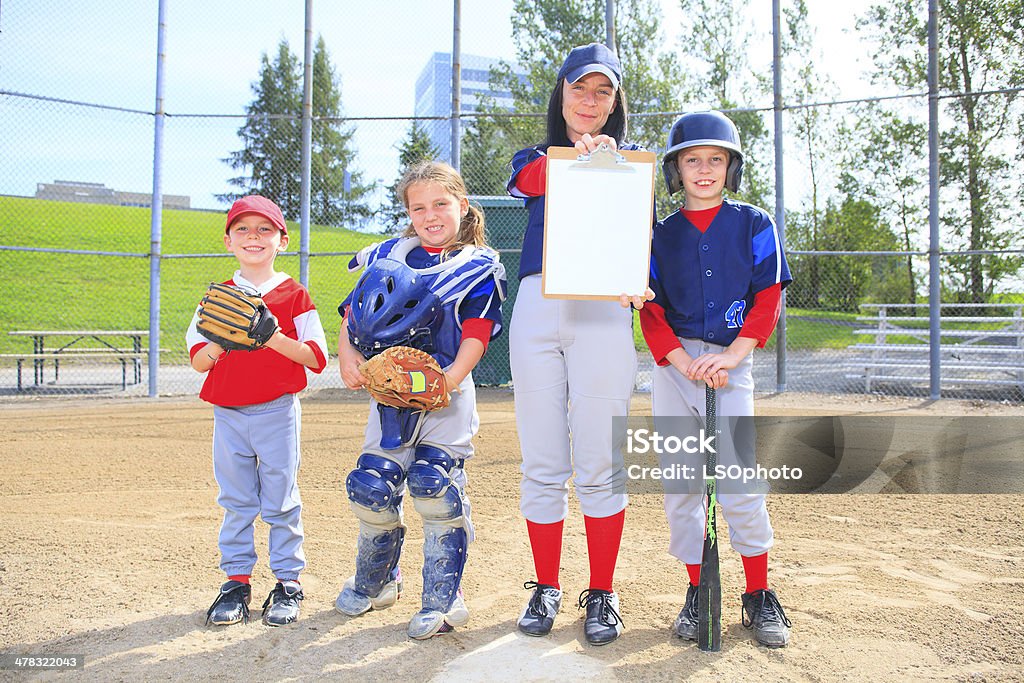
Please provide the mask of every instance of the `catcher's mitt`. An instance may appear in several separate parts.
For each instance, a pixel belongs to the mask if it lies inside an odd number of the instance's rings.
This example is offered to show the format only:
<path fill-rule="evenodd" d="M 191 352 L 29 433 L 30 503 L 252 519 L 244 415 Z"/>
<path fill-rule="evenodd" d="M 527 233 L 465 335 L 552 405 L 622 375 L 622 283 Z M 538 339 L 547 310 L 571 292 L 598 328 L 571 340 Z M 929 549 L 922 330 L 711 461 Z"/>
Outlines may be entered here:
<path fill-rule="evenodd" d="M 196 328 L 205 338 L 222 346 L 226 351 L 237 350 L 255 350 L 260 348 L 271 338 L 278 328 L 277 320 L 270 312 L 260 297 L 254 292 L 235 286 L 211 283 L 200 304 L 199 317 Z"/>
<path fill-rule="evenodd" d="M 426 352 L 406 346 L 395 346 L 387 349 L 360 365 L 360 372 L 368 379 L 367 390 L 378 402 L 392 407 L 431 411 L 448 407 L 450 400 L 446 375 L 436 360 Z"/>

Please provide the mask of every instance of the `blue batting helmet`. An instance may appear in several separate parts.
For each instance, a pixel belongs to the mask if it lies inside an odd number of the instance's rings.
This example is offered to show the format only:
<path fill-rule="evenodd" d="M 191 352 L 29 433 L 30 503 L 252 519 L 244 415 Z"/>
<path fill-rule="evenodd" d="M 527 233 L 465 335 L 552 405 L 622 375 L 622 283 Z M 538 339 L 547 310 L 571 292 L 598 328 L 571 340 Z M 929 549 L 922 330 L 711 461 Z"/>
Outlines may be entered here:
<path fill-rule="evenodd" d="M 737 193 L 742 175 L 743 155 L 738 129 L 730 119 L 719 111 L 705 111 L 685 114 L 679 118 L 671 128 L 668 138 L 668 146 L 663 159 L 663 172 L 670 194 L 679 191 L 681 184 L 676 158 L 681 150 L 698 146 L 717 146 L 729 151 L 730 160 L 725 181 L 726 188 Z"/>
<path fill-rule="evenodd" d="M 430 353 L 434 352 L 434 337 L 440 328 L 442 320 L 442 305 L 438 297 L 429 289 L 422 277 L 405 264 L 393 259 L 382 258 L 373 262 L 366 270 L 353 289 L 348 320 L 349 341 L 368 359 L 389 347 L 401 345 L 410 346 Z"/>

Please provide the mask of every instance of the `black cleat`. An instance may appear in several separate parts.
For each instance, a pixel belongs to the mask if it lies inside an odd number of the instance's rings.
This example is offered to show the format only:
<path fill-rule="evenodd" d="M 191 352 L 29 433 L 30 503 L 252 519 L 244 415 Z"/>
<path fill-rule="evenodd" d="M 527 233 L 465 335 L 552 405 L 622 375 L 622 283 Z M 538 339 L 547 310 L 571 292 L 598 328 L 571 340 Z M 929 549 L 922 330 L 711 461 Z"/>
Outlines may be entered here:
<path fill-rule="evenodd" d="M 614 641 L 621 634 L 623 627 L 622 621 L 618 612 L 619 606 L 618 598 L 616 593 L 604 590 L 591 588 L 582 592 L 579 597 L 578 608 L 586 607 L 586 617 L 584 625 L 586 641 L 592 645 L 603 645 Z"/>
<path fill-rule="evenodd" d="M 221 625 L 229 625 L 241 622 L 249 623 L 249 604 L 251 600 L 251 585 L 233 580 L 229 580 L 221 586 L 218 596 L 208 610 L 206 624 Z"/>
<path fill-rule="evenodd" d="M 523 583 L 525 589 L 535 589 L 530 599 L 518 621 L 518 627 L 521 632 L 530 636 L 543 636 L 549 634 L 553 626 L 553 622 L 560 608 L 562 596 L 562 591 L 552 586 L 531 581 Z"/>
<path fill-rule="evenodd" d="M 742 605 L 741 619 L 744 627 L 753 628 L 755 637 L 758 642 L 770 648 L 784 647 L 788 644 L 790 623 L 774 591 L 763 589 L 742 595 Z"/>
<path fill-rule="evenodd" d="M 698 609 L 698 587 L 689 583 L 687 591 L 685 604 L 679 613 L 672 628 L 674 634 L 679 637 L 688 640 L 697 640 L 697 633 L 699 616 Z"/>
<path fill-rule="evenodd" d="M 276 584 L 263 605 L 263 623 L 269 626 L 282 626 L 294 623 L 298 619 L 300 608 L 299 602 L 304 598 L 299 582 L 287 580 Z"/>

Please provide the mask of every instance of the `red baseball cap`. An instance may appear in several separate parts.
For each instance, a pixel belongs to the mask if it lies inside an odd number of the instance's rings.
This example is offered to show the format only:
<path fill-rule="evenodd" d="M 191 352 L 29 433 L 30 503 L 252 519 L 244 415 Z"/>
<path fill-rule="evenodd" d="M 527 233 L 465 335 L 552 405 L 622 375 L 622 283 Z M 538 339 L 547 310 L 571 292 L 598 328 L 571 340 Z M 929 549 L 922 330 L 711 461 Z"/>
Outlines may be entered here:
<path fill-rule="evenodd" d="M 285 235 L 287 235 L 287 226 L 281 210 L 274 202 L 260 195 L 249 195 L 235 201 L 227 214 L 225 231 L 227 235 L 233 222 L 240 216 L 244 214 L 257 214 L 267 219 Z"/>

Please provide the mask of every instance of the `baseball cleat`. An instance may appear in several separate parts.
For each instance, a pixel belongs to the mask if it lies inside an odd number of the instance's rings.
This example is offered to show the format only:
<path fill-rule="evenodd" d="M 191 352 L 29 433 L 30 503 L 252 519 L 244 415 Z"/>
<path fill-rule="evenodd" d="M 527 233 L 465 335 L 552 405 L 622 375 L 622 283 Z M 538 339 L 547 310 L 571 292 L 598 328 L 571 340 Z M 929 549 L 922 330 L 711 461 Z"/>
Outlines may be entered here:
<path fill-rule="evenodd" d="M 217 597 L 207 612 L 206 624 L 221 625 L 229 625 L 241 622 L 249 623 L 249 604 L 251 600 L 251 585 L 237 581 L 229 580 L 221 586 Z"/>
<path fill-rule="evenodd" d="M 617 639 L 623 629 L 622 621 L 618 612 L 619 608 L 619 601 L 616 593 L 604 590 L 591 588 L 582 592 L 579 597 L 578 608 L 586 608 L 586 618 L 584 624 L 584 633 L 588 643 L 597 646 L 607 644 Z"/>
<path fill-rule="evenodd" d="M 533 593 L 517 623 L 519 630 L 529 636 L 544 636 L 550 633 L 555 617 L 560 609 L 563 591 L 550 585 L 530 581 L 524 583 L 524 588 L 528 589 L 533 588 Z"/>
<path fill-rule="evenodd" d="M 386 583 L 377 596 L 371 597 L 362 594 L 355 589 L 355 576 L 349 577 L 334 604 L 337 611 L 348 616 L 358 616 L 374 609 L 382 609 L 392 606 L 400 599 L 403 589 L 403 583 L 400 570 L 396 568 L 392 573 L 392 579 Z"/>
<path fill-rule="evenodd" d="M 753 629 L 756 640 L 767 647 L 772 648 L 784 647 L 788 644 L 790 621 L 787 617 L 774 591 L 763 589 L 742 595 L 742 603 L 741 619 L 743 626 Z"/>
<path fill-rule="evenodd" d="M 699 620 L 698 607 L 698 587 L 691 584 L 688 584 L 685 604 L 679 613 L 673 625 L 672 629 L 674 634 L 679 637 L 688 640 L 697 640 L 698 618 Z"/>
<path fill-rule="evenodd" d="M 462 591 L 459 590 L 451 607 L 447 613 L 443 613 L 433 610 L 424 609 L 413 616 L 409 623 L 407 631 L 409 637 L 418 640 L 423 640 L 452 631 L 456 627 L 463 626 L 468 623 L 469 613 L 463 599 Z"/>
<path fill-rule="evenodd" d="M 300 608 L 299 603 L 304 597 L 300 584 L 296 581 L 288 580 L 282 582 L 278 582 L 267 598 L 263 605 L 263 623 L 268 626 L 278 627 L 291 624 L 298 620 Z"/>

